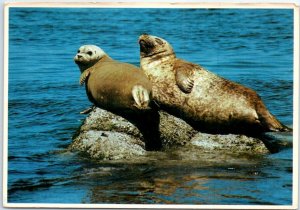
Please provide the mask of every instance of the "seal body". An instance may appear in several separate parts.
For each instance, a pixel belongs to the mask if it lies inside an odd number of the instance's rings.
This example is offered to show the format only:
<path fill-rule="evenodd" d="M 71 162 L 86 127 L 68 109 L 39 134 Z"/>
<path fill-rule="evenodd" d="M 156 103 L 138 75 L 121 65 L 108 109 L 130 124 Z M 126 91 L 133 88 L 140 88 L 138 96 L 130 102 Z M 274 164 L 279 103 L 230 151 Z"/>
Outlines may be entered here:
<path fill-rule="evenodd" d="M 81 73 L 80 84 L 86 83 L 86 90 L 89 100 L 97 106 L 114 112 L 119 111 L 123 112 L 140 110 L 145 109 L 150 109 L 149 104 L 151 96 L 152 88 L 151 82 L 147 78 L 141 70 L 133 65 L 126 63 L 122 63 L 112 59 L 100 48 L 94 45 L 82 45 L 74 58 L 75 63 L 79 66 Z"/>
<path fill-rule="evenodd" d="M 86 92 L 89 99 L 94 105 L 100 108 L 108 110 L 125 118 L 136 125 L 144 136 L 146 145 L 146 149 L 151 150 L 159 149 L 161 147 L 161 143 L 159 139 L 159 115 L 157 110 L 150 106 L 152 98 L 152 84 L 141 69 L 133 65 L 127 63 L 123 63 L 112 59 L 100 48 L 94 45 L 85 45 L 80 47 L 74 59 L 75 63 L 79 66 L 81 72 L 80 83 L 81 84 L 85 83 Z"/>
<path fill-rule="evenodd" d="M 135 104 L 135 100 L 132 92 L 133 92 L 136 87 L 141 87 L 146 91 L 148 95 L 146 100 L 149 101 L 151 97 L 152 87 L 151 83 L 140 69 L 130 64 L 124 63 L 119 62 L 114 60 L 107 56 L 104 57 L 92 67 L 88 70 L 92 71 L 86 83 L 86 91 L 89 99 L 97 106 L 101 108 L 115 112 L 128 112 L 132 111 L 135 112 L 141 109 Z"/>
<path fill-rule="evenodd" d="M 249 136 L 256 136 L 264 132 L 273 131 L 287 131 L 289 129 L 278 121 L 267 109 L 263 102 L 256 92 L 251 89 L 218 76 L 208 71 L 199 65 L 177 58 L 170 44 L 165 40 L 161 38 L 145 34 L 140 36 L 139 40 L 141 60 L 141 67 L 147 76 L 152 81 L 153 87 L 153 96 L 163 109 L 174 115 L 183 119 L 200 131 L 210 133 L 226 134 L 230 133 L 235 134 L 245 134 Z"/>

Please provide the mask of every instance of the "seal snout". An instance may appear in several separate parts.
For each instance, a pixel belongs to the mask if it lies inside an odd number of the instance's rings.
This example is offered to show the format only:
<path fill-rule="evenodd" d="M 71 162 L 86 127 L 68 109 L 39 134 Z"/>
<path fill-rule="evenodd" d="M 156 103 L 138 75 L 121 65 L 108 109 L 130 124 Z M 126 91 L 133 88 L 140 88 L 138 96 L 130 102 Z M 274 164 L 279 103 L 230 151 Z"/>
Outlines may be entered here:
<path fill-rule="evenodd" d="M 146 42 L 143 40 L 139 40 L 139 44 L 142 45 L 146 45 Z"/>
<path fill-rule="evenodd" d="M 78 54 L 75 55 L 74 60 L 76 64 L 79 64 L 83 62 L 84 56 L 78 53 Z"/>
<path fill-rule="evenodd" d="M 147 46 L 149 46 L 153 45 L 151 41 L 151 36 L 145 33 L 140 36 L 138 41 L 140 45 Z"/>
<path fill-rule="evenodd" d="M 140 52 L 146 55 L 147 55 L 152 52 L 155 47 L 155 46 L 149 36 L 150 35 L 144 34 L 142 34 L 139 38 Z"/>

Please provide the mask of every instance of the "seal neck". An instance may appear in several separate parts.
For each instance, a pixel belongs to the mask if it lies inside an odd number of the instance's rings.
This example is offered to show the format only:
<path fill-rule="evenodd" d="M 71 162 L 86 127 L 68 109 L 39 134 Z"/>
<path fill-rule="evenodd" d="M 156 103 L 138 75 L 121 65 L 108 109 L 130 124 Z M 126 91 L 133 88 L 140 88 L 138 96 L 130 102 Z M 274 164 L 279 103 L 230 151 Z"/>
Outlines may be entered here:
<path fill-rule="evenodd" d="M 90 74 L 98 67 L 104 63 L 108 62 L 112 60 L 109 56 L 105 55 L 99 59 L 94 65 L 86 69 L 81 72 L 80 80 L 80 84 L 82 84 L 87 81 L 87 78 L 88 80 Z"/>
<path fill-rule="evenodd" d="M 99 59 L 92 67 L 99 66 L 101 64 L 103 64 L 103 62 L 107 62 L 112 60 L 112 58 L 107 55 L 105 55 Z"/>
<path fill-rule="evenodd" d="M 94 65 L 86 69 L 85 71 L 87 70 L 91 72 L 93 70 L 97 67 L 101 65 L 105 62 L 111 61 L 113 59 L 107 55 L 105 55 L 99 59 Z"/>
<path fill-rule="evenodd" d="M 141 59 L 141 63 L 146 64 L 151 64 L 149 65 L 153 66 L 159 65 L 166 62 L 170 62 L 170 60 L 172 60 L 176 58 L 176 56 L 174 52 L 172 52 L 162 55 L 158 54 L 152 57 L 142 57 Z"/>

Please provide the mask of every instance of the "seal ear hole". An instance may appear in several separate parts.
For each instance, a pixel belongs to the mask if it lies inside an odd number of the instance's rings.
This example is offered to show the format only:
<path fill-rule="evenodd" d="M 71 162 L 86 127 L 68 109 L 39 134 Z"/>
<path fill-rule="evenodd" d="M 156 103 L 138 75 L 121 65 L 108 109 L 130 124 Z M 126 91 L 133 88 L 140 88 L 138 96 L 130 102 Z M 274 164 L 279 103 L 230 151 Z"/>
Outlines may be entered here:
<path fill-rule="evenodd" d="M 92 51 L 88 51 L 87 54 L 91 56 L 92 54 L 93 56 L 93 52 Z"/>
<path fill-rule="evenodd" d="M 163 41 L 158 38 L 155 38 L 155 40 L 158 44 L 162 45 L 163 43 Z"/>

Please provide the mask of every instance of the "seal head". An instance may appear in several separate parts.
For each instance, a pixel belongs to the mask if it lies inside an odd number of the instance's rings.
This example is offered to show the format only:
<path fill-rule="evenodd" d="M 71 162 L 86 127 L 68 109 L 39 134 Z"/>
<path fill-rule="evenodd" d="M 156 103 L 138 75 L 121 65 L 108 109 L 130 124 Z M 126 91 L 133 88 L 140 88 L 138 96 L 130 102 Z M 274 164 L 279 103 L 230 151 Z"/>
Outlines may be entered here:
<path fill-rule="evenodd" d="M 140 52 L 140 56 L 143 57 L 149 57 L 157 55 L 163 55 L 174 54 L 172 46 L 165 40 L 161 38 L 154 36 L 150 36 L 146 34 L 144 34 L 139 37 Z"/>
<path fill-rule="evenodd" d="M 105 54 L 105 53 L 102 49 L 95 45 L 83 45 L 78 49 L 77 53 L 74 58 L 75 63 L 79 66 L 81 73 L 85 70 L 89 68 L 99 61 Z"/>

